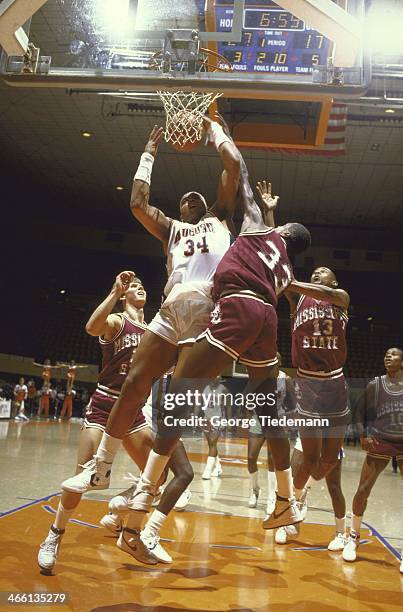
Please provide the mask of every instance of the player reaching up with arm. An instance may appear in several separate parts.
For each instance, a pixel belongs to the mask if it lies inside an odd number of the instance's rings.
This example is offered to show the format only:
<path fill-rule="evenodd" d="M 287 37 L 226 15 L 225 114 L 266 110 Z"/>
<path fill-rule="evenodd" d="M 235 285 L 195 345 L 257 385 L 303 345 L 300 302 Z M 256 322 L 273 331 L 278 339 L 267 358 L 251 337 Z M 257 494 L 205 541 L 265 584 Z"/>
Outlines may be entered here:
<path fill-rule="evenodd" d="M 162 128 L 153 128 L 135 176 L 130 206 L 133 214 L 149 232 L 161 241 L 168 257 L 167 265 L 169 276 L 165 289 L 166 299 L 162 307 L 150 324 L 132 361 L 126 380 L 111 412 L 106 429 L 96 455 L 93 466 L 69 482 L 69 487 L 79 489 L 108 488 L 111 464 L 127 428 L 144 403 L 150 393 L 152 382 L 159 378 L 175 364 L 180 368 L 197 336 L 203 331 L 208 323 L 213 304 L 211 297 L 212 281 L 217 265 L 231 244 L 231 235 L 227 228 L 227 221 L 231 216 L 234 208 L 239 178 L 239 154 L 233 142 L 224 132 L 220 125 L 206 118 L 204 122 L 223 164 L 223 169 L 219 179 L 216 203 L 208 210 L 205 198 L 195 190 L 182 196 L 179 203 L 180 221 L 168 218 L 162 211 L 150 205 L 149 200 L 152 168 L 163 132 Z M 169 457 L 153 453 L 149 459 L 157 471 L 164 469 Z"/>

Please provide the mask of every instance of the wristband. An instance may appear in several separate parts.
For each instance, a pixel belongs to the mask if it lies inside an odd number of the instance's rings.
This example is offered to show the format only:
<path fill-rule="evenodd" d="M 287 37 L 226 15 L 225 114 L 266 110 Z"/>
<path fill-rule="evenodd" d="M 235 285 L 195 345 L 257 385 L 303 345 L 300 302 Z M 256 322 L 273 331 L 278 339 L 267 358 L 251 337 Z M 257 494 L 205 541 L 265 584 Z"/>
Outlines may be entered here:
<path fill-rule="evenodd" d="M 232 139 L 224 133 L 223 127 L 216 122 L 212 122 L 210 130 L 210 139 L 214 144 L 217 150 L 218 150 L 221 145 L 225 143 L 232 143 Z"/>
<path fill-rule="evenodd" d="M 154 161 L 154 157 L 151 153 L 144 152 L 141 156 L 140 162 L 137 170 L 133 180 L 140 180 L 150 185 L 151 177 L 152 170 Z"/>

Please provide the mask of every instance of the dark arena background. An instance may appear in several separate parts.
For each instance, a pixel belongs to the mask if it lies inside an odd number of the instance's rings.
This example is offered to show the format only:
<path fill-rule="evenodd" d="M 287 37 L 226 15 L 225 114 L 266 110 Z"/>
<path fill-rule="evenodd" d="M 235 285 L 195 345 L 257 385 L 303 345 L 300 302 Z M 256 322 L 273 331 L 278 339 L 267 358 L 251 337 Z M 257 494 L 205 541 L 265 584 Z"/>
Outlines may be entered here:
<path fill-rule="evenodd" d="M 82 423 L 91 394 L 95 392 L 102 357 L 97 336 L 86 333 L 85 326 L 93 311 L 108 296 L 116 276 L 124 270 L 134 271 L 147 291 L 144 319 L 148 324 L 159 310 L 167 277 L 166 258 L 161 244 L 131 215 L 132 182 L 153 125 L 165 126 L 165 111 L 156 91 L 173 88 L 166 80 L 144 85 L 137 58 L 143 53 L 147 61 L 162 44 L 139 37 L 144 45 L 106 42 L 106 26 L 114 27 L 114 37 L 125 20 L 115 18 L 123 8 L 140 16 L 142 11 L 154 12 L 154 29 L 192 29 L 204 34 L 230 33 L 239 2 L 71 0 L 33 2 L 32 14 L 18 22 L 19 1 L 0 0 L 0 62 L 1 344 L 0 344 L 0 455 L 3 475 L 0 506 L 1 545 L 0 610 L 16 605 L 24 608 L 35 603 L 47 609 L 165 612 L 179 610 L 282 612 L 284 610 L 393 612 L 403 608 L 403 373 L 394 373 L 393 401 L 400 403 L 396 421 L 396 448 L 388 463 L 384 458 L 374 489 L 359 477 L 368 458 L 356 420 L 364 388 L 371 380 L 386 374 L 384 357 L 389 348 L 399 348 L 396 359 L 402 362 L 402 288 L 403 282 L 403 6 L 398 0 L 243 2 L 242 42 L 200 37 L 203 47 L 222 54 L 235 68 L 216 82 L 206 68 L 205 80 L 194 80 L 174 63 L 169 68 L 178 90 L 221 91 L 209 116 L 217 109 L 227 122 L 234 141 L 241 151 L 256 198 L 256 182 L 267 180 L 280 198 L 274 214 L 276 225 L 299 221 L 310 229 L 313 244 L 305 252 L 291 257 L 295 279 L 309 283 L 316 267 L 329 267 L 349 296 L 348 355 L 344 368 L 350 391 L 351 423 L 345 428 L 341 481 L 314 480 L 307 499 L 308 513 L 297 532 L 289 533 L 283 544 L 274 529 L 261 529 L 275 491 L 265 444 L 254 466 L 248 429 L 235 425 L 217 431 L 218 443 L 198 427 L 183 442 L 194 474 L 183 507 L 173 507 L 161 529 L 161 542 L 172 560 L 146 565 L 116 547 L 116 535 L 100 524 L 111 498 L 127 487 L 126 472 L 139 475 L 140 470 L 122 448 L 115 459 L 110 489 L 90 491 L 71 515 L 55 563 L 46 573 L 36 562 L 41 545 L 58 511 L 62 482 L 74 474 Z M 213 145 L 180 152 L 162 139 L 152 168 L 150 202 L 169 217 L 179 219 L 179 199 L 190 190 L 202 193 L 210 207 L 215 202 L 223 162 Z M 341 79 L 336 70 L 329 76 L 331 41 L 320 33 L 319 26 L 306 29 L 301 15 L 305 9 L 314 20 L 313 4 L 338 21 L 328 3 L 366 25 L 354 68 L 346 68 Z M 357 489 L 369 499 L 361 527 L 361 541 L 354 564 L 343 558 L 343 546 L 327 550 L 335 535 L 334 499 L 342 488 L 348 524 L 337 531 L 347 546 Z M 296 367 L 291 356 L 290 307 L 284 295 L 278 299 L 278 351 L 282 354 L 281 368 L 295 381 Z M 43 414 L 43 366 L 76 363 L 72 412 L 64 411 L 68 383 L 67 366 L 52 370 L 47 411 Z M 35 54 L 28 58 L 11 43 L 8 11 L 16 10 L 16 23 L 24 27 Z M 228 384 L 232 375 L 246 383 L 246 368 L 238 364 L 225 370 L 221 384 Z M 242 223 L 242 211 L 238 204 L 234 220 L 238 232 Z M 29 385 L 22 403 L 15 385 Z M 235 414 L 234 407 L 224 406 L 226 416 Z M 298 431 L 291 430 L 291 452 Z M 49 74 L 43 58 L 52 57 Z M 133 68 L 122 86 L 118 79 Z M 315 66 L 323 66 L 315 84 Z"/>

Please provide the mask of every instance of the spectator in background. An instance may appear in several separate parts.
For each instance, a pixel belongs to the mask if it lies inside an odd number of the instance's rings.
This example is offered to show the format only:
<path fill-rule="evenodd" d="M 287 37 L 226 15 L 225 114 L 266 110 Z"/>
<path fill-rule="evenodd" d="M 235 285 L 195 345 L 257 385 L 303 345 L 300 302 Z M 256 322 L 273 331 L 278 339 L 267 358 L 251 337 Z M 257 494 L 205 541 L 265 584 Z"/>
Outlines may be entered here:
<path fill-rule="evenodd" d="M 28 407 L 30 416 L 32 416 L 35 410 L 36 396 L 37 398 L 38 390 L 37 392 L 35 381 L 32 379 L 30 379 L 27 386 L 28 390 Z"/>
<path fill-rule="evenodd" d="M 25 401 L 27 398 L 28 393 L 28 389 L 25 383 L 25 378 L 21 377 L 18 384 L 14 388 L 14 403 L 17 409 L 17 413 L 15 417 L 15 421 L 22 421 L 26 422 L 30 420 L 28 418 L 25 414 Z"/>

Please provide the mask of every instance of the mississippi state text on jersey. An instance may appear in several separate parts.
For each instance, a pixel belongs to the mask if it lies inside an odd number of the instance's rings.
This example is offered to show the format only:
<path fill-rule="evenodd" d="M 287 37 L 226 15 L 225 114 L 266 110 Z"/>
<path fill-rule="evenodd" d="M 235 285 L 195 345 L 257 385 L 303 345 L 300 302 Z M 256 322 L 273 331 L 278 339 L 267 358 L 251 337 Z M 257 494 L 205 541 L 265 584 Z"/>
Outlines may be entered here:
<path fill-rule="evenodd" d="M 102 352 L 102 369 L 99 378 L 97 389 L 105 392 L 110 391 L 119 392 L 127 374 L 132 356 L 139 344 L 142 336 L 147 328 L 145 324 L 138 323 L 130 319 L 126 313 L 119 313 L 121 320 L 121 326 L 114 338 L 109 341 L 99 338 L 100 347 Z"/>
<path fill-rule="evenodd" d="M 375 420 L 373 426 L 374 432 L 377 437 L 391 441 L 403 444 L 403 384 L 399 385 L 400 389 L 387 380 L 386 375 L 375 378 Z"/>
<path fill-rule="evenodd" d="M 251 291 L 262 297 L 265 301 L 276 307 L 277 303 L 277 298 L 289 285 L 293 276 L 292 267 L 288 258 L 285 240 L 273 229 L 261 230 L 263 231 L 241 233 L 224 256 L 217 268 L 214 280 L 213 300 L 217 301 L 221 296 L 242 291 Z"/>
<path fill-rule="evenodd" d="M 301 296 L 292 320 L 292 358 L 293 366 L 298 368 L 298 376 L 327 377 L 332 378 L 342 375 L 342 370 L 347 357 L 346 328 L 348 321 L 348 316 L 342 309 L 326 301 L 306 296 Z"/>
<path fill-rule="evenodd" d="M 196 225 L 174 220 L 172 223 L 167 251 L 167 269 L 169 277 L 164 290 L 166 297 L 174 285 L 178 283 L 208 281 L 212 280 L 218 264 L 228 249 L 232 240 L 232 236 L 228 229 L 212 214 L 208 213 Z"/>

